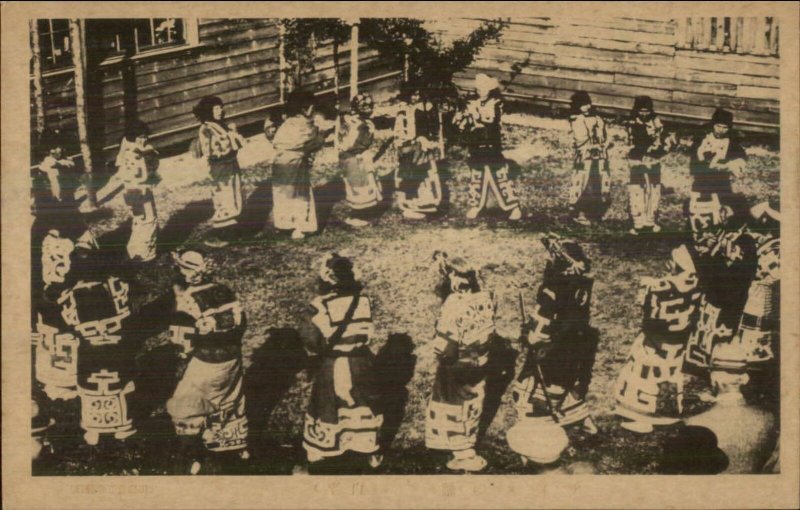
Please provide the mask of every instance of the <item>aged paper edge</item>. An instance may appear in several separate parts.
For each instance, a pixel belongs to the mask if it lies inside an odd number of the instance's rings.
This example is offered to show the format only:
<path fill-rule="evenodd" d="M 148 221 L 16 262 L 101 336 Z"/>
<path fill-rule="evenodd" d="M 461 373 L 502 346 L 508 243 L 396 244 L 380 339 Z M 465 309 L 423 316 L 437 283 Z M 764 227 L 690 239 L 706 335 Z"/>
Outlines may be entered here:
<path fill-rule="evenodd" d="M 800 314 L 790 312 L 798 309 L 798 181 L 798 12 L 798 3 L 762 2 L 691 3 L 651 2 L 370 2 L 256 2 L 238 3 L 206 2 L 41 2 L 2 2 L 2 276 L 2 331 L 3 505 L 13 509 L 84 508 L 604 508 L 791 508 L 799 506 L 800 468 L 797 457 L 800 414 L 798 395 L 800 367 Z M 29 332 L 27 326 L 29 299 L 28 145 L 29 141 L 28 19 L 40 17 L 249 17 L 336 16 L 356 16 L 439 18 L 470 16 L 587 16 L 634 16 L 642 13 L 667 18 L 679 15 L 774 16 L 781 17 L 781 204 L 783 221 L 782 294 L 782 460 L 780 475 L 695 477 L 633 476 L 583 476 L 543 477 L 519 475 L 466 476 L 262 477 L 31 477 L 29 450 Z"/>

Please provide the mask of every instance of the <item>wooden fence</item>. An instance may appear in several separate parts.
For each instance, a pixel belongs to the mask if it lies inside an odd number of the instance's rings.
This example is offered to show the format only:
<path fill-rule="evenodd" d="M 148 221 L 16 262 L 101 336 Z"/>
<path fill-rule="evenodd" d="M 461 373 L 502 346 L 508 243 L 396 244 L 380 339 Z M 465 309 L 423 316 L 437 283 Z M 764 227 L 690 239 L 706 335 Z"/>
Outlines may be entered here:
<path fill-rule="evenodd" d="M 586 90 L 600 110 L 616 115 L 628 112 L 636 95 L 651 95 L 658 113 L 668 120 L 685 123 L 698 123 L 709 119 L 715 107 L 724 107 L 733 110 L 738 128 L 775 134 L 779 128 L 779 24 L 774 18 L 697 18 L 677 20 L 572 18 L 559 20 L 548 18 L 513 18 L 500 41 L 485 48 L 471 66 L 457 77 L 457 86 L 471 90 L 474 75 L 483 72 L 500 78 L 508 99 L 564 109 L 575 90 Z M 481 19 L 458 19 L 436 22 L 446 40 L 465 34 L 480 23 Z"/>

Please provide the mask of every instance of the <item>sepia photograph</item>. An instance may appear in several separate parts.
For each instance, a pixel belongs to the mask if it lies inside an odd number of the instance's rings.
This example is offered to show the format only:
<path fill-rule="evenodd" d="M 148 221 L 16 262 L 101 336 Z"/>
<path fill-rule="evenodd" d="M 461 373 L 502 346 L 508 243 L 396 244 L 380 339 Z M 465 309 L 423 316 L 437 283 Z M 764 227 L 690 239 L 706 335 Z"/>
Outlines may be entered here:
<path fill-rule="evenodd" d="M 113 1 L 117 16 L 61 13 L 62 17 L 15 16 L 29 43 L 14 48 L 26 65 L 26 93 L 14 100 L 30 131 L 15 122 L 18 160 L 13 223 L 20 240 L 11 252 L 20 269 L 9 273 L 6 226 L 12 189 L 3 181 L 3 287 L 12 284 L 28 316 L 3 314 L 17 329 L 14 352 L 31 386 L 3 378 L 4 402 L 10 393 L 25 424 L 30 409 L 30 455 L 17 443 L 32 481 L 141 477 L 143 494 L 149 479 L 167 476 L 176 484 L 233 477 L 254 484 L 284 479 L 308 488 L 346 474 L 352 480 L 392 480 L 384 475 L 411 475 L 411 482 L 441 478 L 463 498 L 474 481 L 581 480 L 587 475 L 688 475 L 713 486 L 711 475 L 759 475 L 757 481 L 797 475 L 796 408 L 796 365 L 797 329 L 781 334 L 781 318 L 796 327 L 796 272 L 788 288 L 786 270 L 797 271 L 796 255 L 781 250 L 781 238 L 796 247 L 797 229 L 797 145 L 797 111 L 784 102 L 787 72 L 797 73 L 797 4 L 763 15 L 708 1 L 712 14 L 615 7 L 598 16 L 589 9 L 535 10 L 460 12 L 452 2 L 445 18 L 428 2 L 418 16 L 363 15 L 330 1 L 325 16 L 307 8 L 303 15 L 228 17 L 223 3 L 200 16 L 188 6 L 183 17 L 151 18 Z M 181 507 L 208 507 L 186 494 Z M 714 489 L 707 487 L 702 505 L 714 505 Z M 460 507 L 441 495 L 441 508 Z"/>

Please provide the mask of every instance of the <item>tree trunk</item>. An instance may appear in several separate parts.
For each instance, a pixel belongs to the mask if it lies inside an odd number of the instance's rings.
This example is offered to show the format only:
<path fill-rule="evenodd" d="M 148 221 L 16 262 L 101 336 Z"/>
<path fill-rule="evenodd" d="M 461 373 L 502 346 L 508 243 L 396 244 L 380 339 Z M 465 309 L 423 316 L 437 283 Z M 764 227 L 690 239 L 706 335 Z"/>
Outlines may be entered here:
<path fill-rule="evenodd" d="M 70 19 L 70 33 L 74 67 L 76 102 L 76 111 L 78 134 L 85 175 L 83 181 L 86 191 L 86 198 L 81 205 L 81 210 L 85 212 L 96 208 L 94 191 L 92 185 L 92 172 L 93 166 L 91 150 L 88 138 L 86 96 L 86 64 L 85 43 L 83 21 L 76 19 Z"/>
<path fill-rule="evenodd" d="M 36 121 L 35 128 L 38 133 L 42 133 L 45 128 L 45 115 L 43 97 L 43 92 L 42 69 L 38 27 L 37 20 L 30 20 L 30 27 L 32 54 L 33 79 L 35 111 Z"/>

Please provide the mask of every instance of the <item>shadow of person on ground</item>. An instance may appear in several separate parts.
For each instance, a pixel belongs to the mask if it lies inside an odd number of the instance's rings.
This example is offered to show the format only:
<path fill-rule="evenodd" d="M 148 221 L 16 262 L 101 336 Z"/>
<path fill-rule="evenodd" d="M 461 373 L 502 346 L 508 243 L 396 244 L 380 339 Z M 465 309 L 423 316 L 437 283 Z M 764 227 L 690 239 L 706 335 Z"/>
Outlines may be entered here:
<path fill-rule="evenodd" d="M 165 224 L 159 229 L 157 245 L 159 253 L 169 252 L 176 249 L 188 240 L 197 226 L 209 220 L 213 214 L 213 206 L 210 199 L 203 199 L 194 201 L 189 203 L 181 210 L 173 214 Z"/>
<path fill-rule="evenodd" d="M 379 389 L 379 411 L 383 416 L 383 426 L 379 437 L 381 450 L 385 452 L 389 449 L 402 424 L 409 395 L 407 386 L 414 374 L 417 358 L 413 353 L 414 347 L 412 338 L 404 333 L 394 333 L 389 335 L 387 342 L 380 350 L 376 356 L 375 363 L 376 383 Z"/>
<path fill-rule="evenodd" d="M 267 230 L 270 223 L 270 216 L 273 208 L 272 185 L 271 181 L 266 180 L 258 183 L 253 191 L 245 200 L 242 213 L 240 217 L 239 226 L 242 237 L 247 238 L 252 237 Z"/>
<path fill-rule="evenodd" d="M 266 331 L 264 343 L 253 351 L 252 363 L 244 374 L 244 392 L 246 397 L 249 428 L 249 441 L 255 453 L 283 447 L 279 439 L 282 434 L 274 431 L 269 431 L 267 427 L 271 413 L 295 383 L 297 374 L 308 367 L 309 361 L 298 331 L 291 328 L 271 328 Z M 295 431 L 291 431 L 292 437 Z"/>
<path fill-rule="evenodd" d="M 487 374 L 484 406 L 479 425 L 478 440 L 484 437 L 499 409 L 503 397 L 514 376 L 516 361 L 519 353 L 512 347 L 509 340 L 496 335 L 491 343 L 486 370 Z"/>

